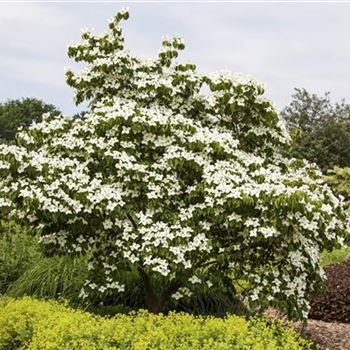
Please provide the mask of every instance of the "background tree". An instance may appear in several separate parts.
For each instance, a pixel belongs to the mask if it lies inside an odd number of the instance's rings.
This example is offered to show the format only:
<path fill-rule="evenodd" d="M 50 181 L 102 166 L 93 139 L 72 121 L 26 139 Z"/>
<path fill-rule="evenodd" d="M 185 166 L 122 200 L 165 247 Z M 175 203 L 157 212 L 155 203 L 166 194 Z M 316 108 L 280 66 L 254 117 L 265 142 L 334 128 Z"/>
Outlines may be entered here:
<path fill-rule="evenodd" d="M 10 142 L 14 140 L 17 131 L 19 127 L 27 127 L 34 122 L 40 122 L 43 114 L 48 112 L 56 114 L 60 113 L 58 109 L 52 104 L 47 104 L 40 100 L 35 98 L 21 98 L 23 99 L 11 100 L 0 104 L 0 142 Z"/>
<path fill-rule="evenodd" d="M 326 177 L 327 182 L 331 185 L 334 190 L 345 197 L 346 204 L 350 212 L 350 167 L 346 168 L 343 168 L 335 167 L 329 171 L 327 176 Z"/>
<path fill-rule="evenodd" d="M 293 140 L 291 154 L 296 157 L 306 159 L 317 164 L 325 172 L 334 166 L 343 167 L 350 167 L 350 105 L 344 102 L 332 104 L 328 92 L 322 98 L 303 89 L 297 89 L 292 98 L 291 104 L 282 111 L 282 117 L 286 122 L 291 134 Z"/>
<path fill-rule="evenodd" d="M 0 209 L 17 220 L 40 228 L 40 242 L 48 253 L 77 255 L 90 252 L 89 277 L 81 292 L 81 297 L 129 292 L 131 287 L 123 276 L 127 272 L 139 275 L 147 307 L 151 312 L 165 311 L 170 301 L 188 298 L 194 288 L 209 289 L 218 280 L 247 280 L 247 291 L 252 307 L 274 305 L 292 316 L 307 317 L 308 295 L 317 289 L 322 278 L 322 270 L 319 264 L 319 252 L 343 241 L 348 229 L 344 223 L 345 214 L 341 203 L 323 183 L 317 168 L 302 161 L 283 157 L 289 141 L 289 136 L 275 109 L 265 97 L 262 85 L 251 79 L 225 72 L 201 75 L 191 63 L 178 63 L 175 59 L 185 46 L 180 38 L 165 39 L 157 58 L 145 60 L 125 50 L 120 21 L 128 18 L 128 11 L 121 11 L 109 22 L 109 30 L 100 37 L 85 29 L 80 43 L 69 47 L 69 56 L 88 65 L 82 72 L 67 71 L 67 83 L 76 89 L 76 102 L 90 101 L 90 108 L 83 118 L 46 116 L 43 121 L 17 134 L 17 146 L 0 145 Z"/>

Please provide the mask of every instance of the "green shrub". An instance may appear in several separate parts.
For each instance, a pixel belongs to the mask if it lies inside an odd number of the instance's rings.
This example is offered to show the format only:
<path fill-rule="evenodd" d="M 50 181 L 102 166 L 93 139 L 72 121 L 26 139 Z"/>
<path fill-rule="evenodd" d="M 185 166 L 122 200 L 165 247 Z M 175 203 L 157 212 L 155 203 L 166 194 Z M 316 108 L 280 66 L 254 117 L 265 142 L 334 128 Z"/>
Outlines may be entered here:
<path fill-rule="evenodd" d="M 344 196 L 345 198 L 345 203 L 348 208 L 350 213 L 350 167 L 341 168 L 339 167 L 334 167 L 334 168 L 328 171 L 328 176 L 325 177 L 326 180 L 330 185 L 334 191 Z"/>
<path fill-rule="evenodd" d="M 75 304 L 81 303 L 81 299 L 78 296 L 87 276 L 87 258 L 83 256 L 75 258 L 65 256 L 43 257 L 36 234 L 12 222 L 7 223 L 2 222 L 0 226 L 0 294 L 6 294 L 17 297 L 26 295 L 52 298 L 63 297 Z"/>
<path fill-rule="evenodd" d="M 171 313 L 166 316 L 160 314 L 156 315 L 143 311 L 127 315 L 121 314 L 109 319 L 93 315 L 80 310 L 74 310 L 62 304 L 52 301 L 40 301 L 29 298 L 24 298 L 19 300 L 7 299 L 0 301 L 0 349 L 26 349 L 31 350 L 70 349 L 83 350 L 102 349 L 106 350 L 119 349 L 161 349 L 166 350 L 177 349 L 181 350 L 210 349 L 223 350 L 228 349 L 285 350 L 313 349 L 313 344 L 303 339 L 291 329 L 285 327 L 280 323 L 267 324 L 264 320 L 256 318 L 248 320 L 239 316 L 229 316 L 225 318 L 203 317 L 196 317 L 183 313 Z"/>
<path fill-rule="evenodd" d="M 23 228 L 11 222 L 8 223 L 4 222 L 0 222 L 0 294 L 5 293 L 11 286 L 26 270 L 30 265 L 40 257 L 40 253 L 36 238 L 29 234 L 28 229 Z"/>

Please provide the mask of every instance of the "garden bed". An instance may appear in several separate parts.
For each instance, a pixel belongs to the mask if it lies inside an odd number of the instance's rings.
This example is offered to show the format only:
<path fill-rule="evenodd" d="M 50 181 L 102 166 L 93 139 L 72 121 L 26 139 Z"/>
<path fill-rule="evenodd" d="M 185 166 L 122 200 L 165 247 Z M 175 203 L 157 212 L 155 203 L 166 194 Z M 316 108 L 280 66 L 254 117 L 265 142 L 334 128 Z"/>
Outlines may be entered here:
<path fill-rule="evenodd" d="M 326 322 L 319 320 L 309 320 L 305 330 L 303 334 L 313 340 L 318 346 L 317 350 L 350 350 L 350 324 L 341 323 L 333 322 Z M 300 324 L 296 327 L 300 330 L 301 329 Z"/>
<path fill-rule="evenodd" d="M 350 322 L 350 259 L 348 259 L 341 263 L 331 264 L 325 268 L 326 276 L 326 288 L 325 292 L 318 295 L 313 298 L 311 304 L 311 308 L 309 316 L 312 319 L 317 319 L 329 322 L 334 321 L 348 323 Z"/>

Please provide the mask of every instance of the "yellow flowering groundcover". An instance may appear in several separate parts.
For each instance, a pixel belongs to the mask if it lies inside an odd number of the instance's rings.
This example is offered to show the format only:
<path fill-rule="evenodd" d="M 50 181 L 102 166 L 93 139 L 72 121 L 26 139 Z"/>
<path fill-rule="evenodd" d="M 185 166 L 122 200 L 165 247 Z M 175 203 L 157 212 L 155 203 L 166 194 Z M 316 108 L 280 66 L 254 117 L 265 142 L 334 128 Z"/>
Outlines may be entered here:
<path fill-rule="evenodd" d="M 312 349 L 314 345 L 301 337 L 291 329 L 277 323 L 268 325 L 263 320 L 256 318 L 247 320 L 243 317 L 231 315 L 224 318 L 205 317 L 198 317 L 183 313 L 171 313 L 167 315 L 157 315 L 142 311 L 132 313 L 128 315 L 120 314 L 111 318 L 100 317 L 81 310 L 76 310 L 55 301 L 42 301 L 27 297 L 20 299 L 7 298 L 0 300 L 0 350 L 26 349 L 33 350 L 57 349 L 68 350 L 77 349 L 86 350 L 101 349 L 105 350 L 120 349 L 150 350 L 155 349 L 169 350 L 176 349 L 182 350 L 187 349 L 199 350 L 254 349 L 266 350 L 281 349 L 289 350 Z"/>

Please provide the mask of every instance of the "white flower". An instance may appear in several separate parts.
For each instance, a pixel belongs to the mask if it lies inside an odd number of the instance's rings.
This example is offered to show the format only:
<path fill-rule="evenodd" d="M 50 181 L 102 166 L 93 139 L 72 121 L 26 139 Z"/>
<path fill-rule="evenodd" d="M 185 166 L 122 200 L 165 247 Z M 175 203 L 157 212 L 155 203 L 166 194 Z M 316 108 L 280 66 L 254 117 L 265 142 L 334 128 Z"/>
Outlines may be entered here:
<path fill-rule="evenodd" d="M 195 275 L 193 275 L 188 281 L 193 284 L 199 284 L 203 281 Z"/>
<path fill-rule="evenodd" d="M 97 286 L 95 283 L 91 283 L 90 282 L 89 287 L 94 290 L 95 288 L 96 290 Z"/>
<path fill-rule="evenodd" d="M 104 229 L 105 229 L 107 230 L 112 228 L 113 226 L 113 224 L 111 220 L 109 219 L 108 219 L 104 221 L 103 224 Z"/>
<path fill-rule="evenodd" d="M 85 288 L 82 288 L 79 295 L 79 298 L 86 299 L 88 297 L 88 293 L 85 293 L 87 292 L 83 289 Z"/>
<path fill-rule="evenodd" d="M 104 293 L 107 288 L 103 286 L 102 286 L 100 287 L 99 287 L 98 291 L 102 293 Z"/>

